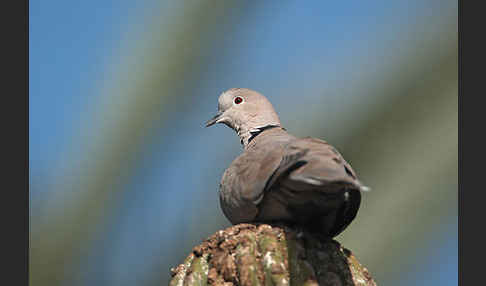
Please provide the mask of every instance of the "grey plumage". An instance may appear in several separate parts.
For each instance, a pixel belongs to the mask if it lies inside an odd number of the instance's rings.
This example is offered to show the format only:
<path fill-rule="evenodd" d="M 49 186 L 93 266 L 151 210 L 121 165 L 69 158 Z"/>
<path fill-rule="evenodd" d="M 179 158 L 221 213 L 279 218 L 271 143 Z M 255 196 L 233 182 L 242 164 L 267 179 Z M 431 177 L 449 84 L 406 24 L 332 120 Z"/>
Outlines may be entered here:
<path fill-rule="evenodd" d="M 333 237 L 342 232 L 356 216 L 361 200 L 361 191 L 368 189 L 359 182 L 355 172 L 336 149 L 323 140 L 309 137 L 298 138 L 290 134 L 280 126 L 280 121 L 270 102 L 262 95 L 253 90 L 239 88 L 226 91 L 219 97 L 218 115 L 208 121 L 207 126 L 222 122 L 237 132 L 244 147 L 244 152 L 238 156 L 224 172 L 220 185 L 220 203 L 224 214 L 233 224 L 255 222 L 283 222 L 297 225 L 324 236 Z"/>

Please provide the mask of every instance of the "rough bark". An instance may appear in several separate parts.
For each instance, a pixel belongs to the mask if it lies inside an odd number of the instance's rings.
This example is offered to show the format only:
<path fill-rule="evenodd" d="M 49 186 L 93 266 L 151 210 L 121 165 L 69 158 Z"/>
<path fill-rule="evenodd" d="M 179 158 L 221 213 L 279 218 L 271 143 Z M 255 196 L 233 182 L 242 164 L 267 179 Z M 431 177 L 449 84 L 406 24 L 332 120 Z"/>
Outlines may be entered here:
<path fill-rule="evenodd" d="M 168 286 L 216 285 L 220 286 L 241 285 L 261 286 L 279 285 L 338 285 L 342 286 L 369 285 L 376 285 L 367 270 L 358 261 L 350 251 L 344 248 L 335 240 L 323 241 L 306 232 L 293 229 L 287 226 L 272 226 L 265 224 L 258 225 L 248 224 L 239 224 L 217 232 L 210 237 L 201 244 L 195 247 L 182 264 L 172 270 L 172 278 Z"/>

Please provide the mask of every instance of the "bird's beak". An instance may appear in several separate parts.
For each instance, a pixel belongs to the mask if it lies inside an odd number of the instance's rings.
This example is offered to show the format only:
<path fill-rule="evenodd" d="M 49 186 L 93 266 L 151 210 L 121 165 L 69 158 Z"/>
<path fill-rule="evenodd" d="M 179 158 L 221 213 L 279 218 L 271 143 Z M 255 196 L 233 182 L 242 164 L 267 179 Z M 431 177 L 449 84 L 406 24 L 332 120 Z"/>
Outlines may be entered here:
<path fill-rule="evenodd" d="M 218 112 L 215 116 L 206 122 L 206 127 L 212 126 L 213 125 L 219 122 L 217 121 L 221 118 L 222 112 Z"/>

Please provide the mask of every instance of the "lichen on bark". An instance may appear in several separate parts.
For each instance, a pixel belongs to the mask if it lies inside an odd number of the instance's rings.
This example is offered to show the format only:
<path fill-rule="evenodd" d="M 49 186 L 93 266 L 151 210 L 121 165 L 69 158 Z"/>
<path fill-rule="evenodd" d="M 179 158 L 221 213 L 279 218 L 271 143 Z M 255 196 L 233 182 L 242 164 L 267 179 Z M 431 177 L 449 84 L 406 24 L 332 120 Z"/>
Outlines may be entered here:
<path fill-rule="evenodd" d="M 376 285 L 366 268 L 362 266 L 351 252 L 343 247 L 335 240 L 328 240 L 324 241 L 306 232 L 293 229 L 287 226 L 272 226 L 265 224 L 256 225 L 250 224 L 239 224 L 217 232 L 207 239 L 201 244 L 195 247 L 182 264 L 172 270 L 172 278 L 168 286 L 216 285 L 221 286 L 258 286 L 314 285 L 367 286 Z"/>

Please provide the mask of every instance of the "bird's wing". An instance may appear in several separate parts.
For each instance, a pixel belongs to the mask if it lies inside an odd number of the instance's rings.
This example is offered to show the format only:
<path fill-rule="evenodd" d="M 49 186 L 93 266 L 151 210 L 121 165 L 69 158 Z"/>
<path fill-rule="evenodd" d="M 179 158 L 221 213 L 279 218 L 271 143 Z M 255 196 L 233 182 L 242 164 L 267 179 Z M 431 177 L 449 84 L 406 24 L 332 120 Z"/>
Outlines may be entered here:
<path fill-rule="evenodd" d="M 255 218 L 258 212 L 256 205 L 260 202 L 263 197 L 265 187 L 269 179 L 278 167 L 282 158 L 281 147 L 269 148 L 252 152 L 245 152 L 235 159 L 223 175 L 220 186 L 220 198 L 223 211 L 232 223 L 248 222 Z"/>
<path fill-rule="evenodd" d="M 310 189 L 317 189 L 312 186 L 314 186 L 323 191 L 332 192 L 334 188 L 318 188 L 325 185 L 343 184 L 358 188 L 362 186 L 357 177 L 355 172 L 349 164 L 336 149 L 325 141 L 315 138 L 307 137 L 292 141 L 287 147 L 288 152 L 296 152 L 291 150 L 309 150 L 301 159 L 307 163 L 301 166 L 303 167 L 293 170 L 286 178 L 287 183 L 302 187 L 303 190 Z"/>
<path fill-rule="evenodd" d="M 314 212 L 319 211 L 328 212 L 322 222 L 321 227 L 326 228 L 330 236 L 334 237 L 347 227 L 355 217 L 359 208 L 361 200 L 361 195 L 360 191 L 365 187 L 359 181 L 354 171 L 335 148 L 323 140 L 308 137 L 296 140 L 287 146 L 287 150 L 308 150 L 305 155 L 300 159 L 306 163 L 298 167 L 279 179 L 279 188 L 271 193 L 281 201 L 285 202 L 286 206 L 303 215 L 307 212 Z"/>

